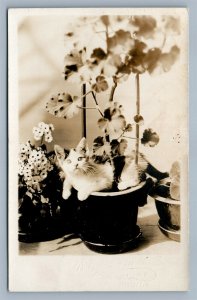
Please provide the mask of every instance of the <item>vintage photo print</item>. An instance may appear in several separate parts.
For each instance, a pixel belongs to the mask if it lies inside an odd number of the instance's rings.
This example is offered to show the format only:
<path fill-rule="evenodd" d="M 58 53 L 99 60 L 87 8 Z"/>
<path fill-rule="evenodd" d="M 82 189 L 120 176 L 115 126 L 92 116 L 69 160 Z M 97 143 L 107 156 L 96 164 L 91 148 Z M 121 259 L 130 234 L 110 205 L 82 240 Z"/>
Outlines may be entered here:
<path fill-rule="evenodd" d="M 188 14 L 185 8 L 150 8 L 79 9 L 10 9 L 8 22 L 9 76 L 9 290 L 14 291 L 156 291 L 171 290 L 183 291 L 188 289 L 188 66 Z"/>

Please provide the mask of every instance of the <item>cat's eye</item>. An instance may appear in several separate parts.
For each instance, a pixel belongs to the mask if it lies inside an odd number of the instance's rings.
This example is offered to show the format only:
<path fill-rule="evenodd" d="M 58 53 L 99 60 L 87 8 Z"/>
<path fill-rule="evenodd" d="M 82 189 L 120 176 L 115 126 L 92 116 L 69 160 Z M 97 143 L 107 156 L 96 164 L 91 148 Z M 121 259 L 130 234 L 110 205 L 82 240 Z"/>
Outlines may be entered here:
<path fill-rule="evenodd" d="M 66 160 L 69 165 L 71 162 L 71 161 L 72 160 L 68 159 Z"/>
<path fill-rule="evenodd" d="M 80 161 L 85 157 L 78 157 L 78 161 Z"/>

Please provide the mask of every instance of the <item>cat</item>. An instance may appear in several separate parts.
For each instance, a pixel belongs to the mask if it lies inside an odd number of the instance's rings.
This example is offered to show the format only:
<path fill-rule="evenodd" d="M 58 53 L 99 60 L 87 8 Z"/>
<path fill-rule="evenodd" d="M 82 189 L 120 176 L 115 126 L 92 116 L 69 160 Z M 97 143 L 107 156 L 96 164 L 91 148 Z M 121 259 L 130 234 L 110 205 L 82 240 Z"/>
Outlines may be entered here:
<path fill-rule="evenodd" d="M 131 155 L 125 157 L 125 164 L 121 173 L 118 185 L 118 189 L 120 190 L 124 190 L 128 188 L 137 186 L 142 180 L 143 176 L 144 175 L 147 168 L 148 162 L 147 162 L 142 154 L 140 154 L 138 160 L 138 164 L 135 163 L 135 151 L 132 151 Z"/>
<path fill-rule="evenodd" d="M 161 172 L 158 170 L 151 164 L 149 162 L 142 153 L 139 153 L 138 160 L 138 164 L 135 163 L 135 151 L 131 151 L 131 155 L 125 157 L 125 163 L 120 176 L 118 184 L 118 189 L 121 190 L 125 190 L 125 189 L 137 186 L 140 182 L 144 181 L 148 177 L 150 177 L 155 183 L 169 176 L 169 172 Z"/>
<path fill-rule="evenodd" d="M 90 156 L 89 158 L 89 152 L 86 140 L 83 137 L 75 149 L 71 149 L 67 157 L 63 148 L 58 145 L 55 145 L 54 148 L 59 164 L 65 175 L 63 186 L 63 190 L 62 197 L 67 200 L 70 196 L 72 187 L 78 191 L 78 199 L 81 201 L 86 200 L 92 192 L 95 192 L 112 188 L 113 178 L 113 168 L 108 161 L 107 163 L 101 165 L 94 162 Z"/>

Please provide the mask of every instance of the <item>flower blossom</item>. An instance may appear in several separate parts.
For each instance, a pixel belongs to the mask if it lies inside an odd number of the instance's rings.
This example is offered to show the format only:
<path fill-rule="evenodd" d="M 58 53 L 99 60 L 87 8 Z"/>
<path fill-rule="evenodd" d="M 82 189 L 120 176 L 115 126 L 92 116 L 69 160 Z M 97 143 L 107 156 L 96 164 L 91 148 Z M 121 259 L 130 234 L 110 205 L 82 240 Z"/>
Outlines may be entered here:
<path fill-rule="evenodd" d="M 23 176 L 23 178 L 27 186 L 35 188 L 36 190 L 40 190 L 40 183 L 48 176 L 48 172 L 50 172 L 53 168 L 52 162 L 50 161 L 46 155 L 45 151 L 40 147 L 35 148 L 29 143 L 30 144 L 25 143 L 27 144 L 21 144 L 20 148 L 19 157 L 19 168 L 18 172 L 20 176 Z M 44 125 L 43 124 L 43 129 L 50 129 L 50 127 L 44 127 Z"/>
<path fill-rule="evenodd" d="M 52 132 L 54 129 L 54 128 L 53 124 L 47 124 L 43 122 L 40 122 L 37 127 L 33 127 L 33 131 L 34 139 L 38 141 L 43 139 L 42 138 L 44 137 L 45 141 L 49 143 L 52 142 L 53 138 L 52 136 Z"/>

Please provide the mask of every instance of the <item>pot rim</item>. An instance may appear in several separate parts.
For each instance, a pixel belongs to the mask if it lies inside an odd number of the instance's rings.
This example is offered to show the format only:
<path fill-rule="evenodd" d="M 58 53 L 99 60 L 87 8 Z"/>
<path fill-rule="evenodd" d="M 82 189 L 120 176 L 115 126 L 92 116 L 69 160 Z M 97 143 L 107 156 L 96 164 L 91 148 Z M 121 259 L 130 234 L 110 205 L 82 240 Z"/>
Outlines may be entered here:
<path fill-rule="evenodd" d="M 159 201 L 165 203 L 177 205 L 181 205 L 181 201 L 179 200 L 174 199 L 170 198 L 165 198 L 160 196 L 156 196 L 154 197 L 155 201 Z"/>
<path fill-rule="evenodd" d="M 171 234 L 180 235 L 181 230 L 180 229 L 178 230 L 174 230 L 174 231 L 167 229 L 160 224 L 160 222 L 158 222 L 158 226 L 163 230 Z"/>
<path fill-rule="evenodd" d="M 92 192 L 91 195 L 94 196 L 117 196 L 127 194 L 135 191 L 141 188 L 145 185 L 146 181 L 144 181 L 142 182 L 136 186 L 122 191 L 110 192 L 101 192 L 103 191 L 96 192 Z"/>

